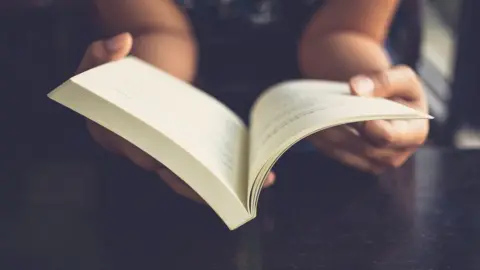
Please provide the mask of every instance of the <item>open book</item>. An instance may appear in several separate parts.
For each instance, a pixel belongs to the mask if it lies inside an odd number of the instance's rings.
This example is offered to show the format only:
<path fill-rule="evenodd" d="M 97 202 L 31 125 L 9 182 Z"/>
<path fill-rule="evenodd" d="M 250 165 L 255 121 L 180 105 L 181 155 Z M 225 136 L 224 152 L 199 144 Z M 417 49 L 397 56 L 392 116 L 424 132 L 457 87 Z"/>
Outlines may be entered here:
<path fill-rule="evenodd" d="M 301 139 L 327 128 L 353 122 L 378 119 L 410 119 L 431 117 L 408 107 L 385 99 L 350 96 L 349 86 L 344 83 L 310 80 L 298 80 L 281 83 L 266 90 L 256 101 L 250 115 L 250 130 L 237 115 L 213 97 L 135 57 L 128 58 L 102 65 L 75 76 L 48 94 L 50 98 L 119 135 L 141 149 L 166 166 L 201 196 L 232 231 L 255 217 L 257 213 L 257 204 L 263 183 L 272 167 L 282 154 Z"/>

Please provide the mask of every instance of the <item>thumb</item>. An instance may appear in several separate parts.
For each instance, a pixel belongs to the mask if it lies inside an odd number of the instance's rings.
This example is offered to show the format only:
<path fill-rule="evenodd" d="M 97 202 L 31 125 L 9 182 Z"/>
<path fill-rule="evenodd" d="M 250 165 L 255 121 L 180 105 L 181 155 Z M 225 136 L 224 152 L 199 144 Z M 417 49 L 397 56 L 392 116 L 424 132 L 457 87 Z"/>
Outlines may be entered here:
<path fill-rule="evenodd" d="M 351 94 L 357 96 L 361 96 L 370 97 L 375 96 L 375 89 L 376 87 L 374 82 L 370 77 L 363 75 L 359 75 L 354 77 L 350 80 L 350 86 Z"/>
<path fill-rule="evenodd" d="M 364 96 L 372 96 L 393 99 L 399 99 L 411 102 L 415 102 L 422 98 L 422 86 L 416 73 L 410 68 L 406 66 L 397 66 L 388 70 L 366 75 L 361 75 L 353 77 L 350 81 L 350 88 L 353 95 Z"/>
<path fill-rule="evenodd" d="M 101 40 L 93 42 L 87 49 L 79 66 L 76 73 L 80 73 L 100 65 L 126 57 L 132 48 L 133 40 L 132 36 L 128 33 L 123 33 L 105 40 Z"/>

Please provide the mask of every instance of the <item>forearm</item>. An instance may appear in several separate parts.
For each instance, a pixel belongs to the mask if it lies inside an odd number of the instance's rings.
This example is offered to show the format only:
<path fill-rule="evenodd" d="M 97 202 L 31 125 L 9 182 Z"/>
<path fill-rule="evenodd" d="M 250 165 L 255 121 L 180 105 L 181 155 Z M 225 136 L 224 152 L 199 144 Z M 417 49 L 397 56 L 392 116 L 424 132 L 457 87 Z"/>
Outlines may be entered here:
<path fill-rule="evenodd" d="M 132 54 L 156 66 L 164 71 L 185 81 L 190 82 L 194 80 L 196 69 L 196 48 L 194 40 L 192 37 L 178 33 L 165 31 L 154 31 L 138 34 L 133 33 L 134 39 Z"/>
<path fill-rule="evenodd" d="M 369 73 L 386 69 L 391 65 L 390 61 L 386 52 L 380 43 L 364 35 L 353 32 L 342 32 L 338 31 L 328 35 L 320 36 L 317 39 L 305 40 L 301 43 L 299 50 L 299 66 L 301 71 L 305 77 L 311 78 L 341 81 L 345 81 L 356 75 Z"/>
<path fill-rule="evenodd" d="M 391 65 L 383 46 L 387 35 L 390 23 L 397 8 L 398 0 L 326 0 L 324 6 L 315 13 L 312 19 L 305 29 L 299 47 L 299 66 L 305 77 L 344 81 L 355 75 L 368 73 L 386 69 Z"/>

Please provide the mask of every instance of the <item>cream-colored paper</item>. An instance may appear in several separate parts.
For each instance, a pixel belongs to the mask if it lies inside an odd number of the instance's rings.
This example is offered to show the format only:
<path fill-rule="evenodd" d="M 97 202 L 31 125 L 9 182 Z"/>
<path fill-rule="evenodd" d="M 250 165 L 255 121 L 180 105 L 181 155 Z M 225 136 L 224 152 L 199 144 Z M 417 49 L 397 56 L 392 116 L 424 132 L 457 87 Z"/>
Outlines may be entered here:
<path fill-rule="evenodd" d="M 202 91 L 134 57 L 128 58 L 102 65 L 72 78 L 48 94 L 50 98 L 110 130 L 138 147 L 169 168 L 202 197 L 232 231 L 256 216 L 257 202 L 265 177 L 278 158 L 295 143 L 308 135 L 326 128 L 352 122 L 379 119 L 403 119 L 424 118 L 429 117 L 401 104 L 382 99 L 350 96 L 348 84 L 313 80 L 292 81 L 272 86 L 258 99 L 251 113 L 251 128 L 250 133 L 240 119 L 224 105 Z"/>
<path fill-rule="evenodd" d="M 286 82 L 275 86 L 266 91 L 257 101 L 251 113 L 250 147 L 249 154 L 249 169 L 250 211 L 255 212 L 259 193 L 266 175 L 276 161 L 287 149 L 300 140 L 314 133 L 330 127 L 353 122 L 378 119 L 403 119 L 428 118 L 429 116 L 406 106 L 386 99 L 353 96 L 349 94 L 349 86 L 345 83 L 303 80 Z"/>
<path fill-rule="evenodd" d="M 181 81 L 134 57 L 129 57 L 122 60 L 103 65 L 76 76 L 49 94 L 52 99 L 89 118 L 131 142 L 169 168 L 189 185 L 222 217 L 229 227 L 234 228 L 247 221 L 249 217 L 246 211 L 247 186 L 247 163 L 248 137 L 247 130 L 242 121 L 225 106 L 203 92 Z"/>

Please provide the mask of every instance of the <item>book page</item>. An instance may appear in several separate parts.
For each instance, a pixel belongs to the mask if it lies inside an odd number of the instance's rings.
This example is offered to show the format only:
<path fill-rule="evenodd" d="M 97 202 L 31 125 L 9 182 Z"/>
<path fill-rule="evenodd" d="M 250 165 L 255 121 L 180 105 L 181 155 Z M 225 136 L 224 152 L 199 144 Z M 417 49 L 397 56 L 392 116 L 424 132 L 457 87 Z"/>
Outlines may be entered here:
<path fill-rule="evenodd" d="M 233 228 L 245 221 L 247 190 L 247 170 L 248 132 L 243 122 L 225 106 L 202 91 L 134 57 L 127 58 L 103 65 L 76 76 L 49 94 L 51 98 L 94 121 L 129 141 L 168 167 L 198 193 Z M 245 213 L 238 214 L 242 211 L 241 205 Z"/>
<path fill-rule="evenodd" d="M 263 178 L 278 157 L 293 144 L 313 133 L 332 126 L 353 122 L 378 119 L 425 118 L 429 116 L 403 105 L 386 99 L 351 96 L 348 84 L 344 83 L 309 80 L 300 80 L 279 84 L 267 90 L 256 102 L 250 116 L 251 123 L 249 161 L 249 188 L 253 190 L 257 178 Z M 258 182 L 257 187 L 262 185 Z"/>

